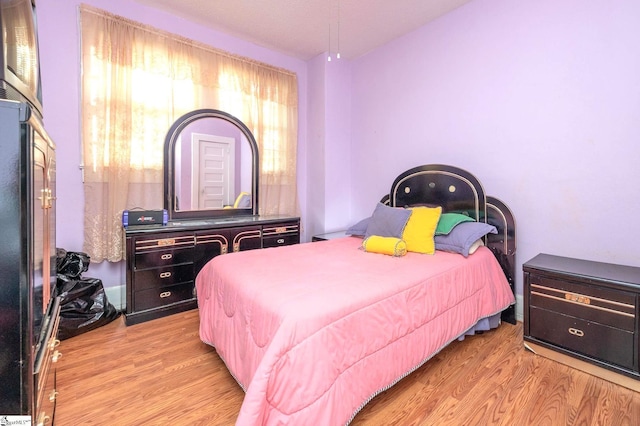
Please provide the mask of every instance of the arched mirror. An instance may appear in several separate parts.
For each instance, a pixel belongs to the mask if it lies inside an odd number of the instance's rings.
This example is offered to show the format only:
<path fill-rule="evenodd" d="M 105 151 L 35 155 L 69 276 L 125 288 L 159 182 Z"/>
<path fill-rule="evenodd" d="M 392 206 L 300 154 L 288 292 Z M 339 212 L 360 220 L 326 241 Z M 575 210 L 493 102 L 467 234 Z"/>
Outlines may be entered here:
<path fill-rule="evenodd" d="M 168 212 L 169 220 L 180 219 L 190 219 L 219 218 L 247 215 L 256 215 L 258 211 L 258 153 L 257 144 L 251 132 L 240 120 L 225 112 L 212 109 L 200 109 L 188 113 L 179 118 L 171 127 L 166 137 L 164 148 L 164 207 Z"/>

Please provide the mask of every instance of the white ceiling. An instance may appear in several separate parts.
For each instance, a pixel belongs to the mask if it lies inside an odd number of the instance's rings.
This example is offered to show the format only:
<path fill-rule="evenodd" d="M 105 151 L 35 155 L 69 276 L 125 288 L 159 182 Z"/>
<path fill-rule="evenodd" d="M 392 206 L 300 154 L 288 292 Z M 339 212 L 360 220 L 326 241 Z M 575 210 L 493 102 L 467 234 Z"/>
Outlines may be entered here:
<path fill-rule="evenodd" d="M 472 0 L 134 0 L 140 3 L 157 8 L 225 33 L 304 60 L 310 59 L 330 49 L 333 56 L 339 51 L 342 58 L 355 58 L 415 29 Z"/>

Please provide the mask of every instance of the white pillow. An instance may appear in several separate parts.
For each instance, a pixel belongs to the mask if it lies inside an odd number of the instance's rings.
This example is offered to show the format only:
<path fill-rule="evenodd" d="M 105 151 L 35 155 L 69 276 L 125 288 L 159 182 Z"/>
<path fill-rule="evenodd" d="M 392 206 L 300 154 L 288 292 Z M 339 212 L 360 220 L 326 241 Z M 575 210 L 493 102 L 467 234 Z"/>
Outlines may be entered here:
<path fill-rule="evenodd" d="M 469 249 L 469 255 L 473 254 L 479 247 L 484 246 L 484 243 L 482 239 L 478 239 L 473 243 L 472 244 Z"/>

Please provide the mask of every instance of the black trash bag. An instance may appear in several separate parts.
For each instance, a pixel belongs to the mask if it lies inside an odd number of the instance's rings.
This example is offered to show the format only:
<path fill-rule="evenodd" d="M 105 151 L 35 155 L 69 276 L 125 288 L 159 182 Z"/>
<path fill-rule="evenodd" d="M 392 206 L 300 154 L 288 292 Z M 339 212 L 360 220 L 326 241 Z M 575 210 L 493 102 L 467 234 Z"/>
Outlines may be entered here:
<path fill-rule="evenodd" d="M 86 253 L 80 252 L 69 252 L 58 247 L 56 250 L 57 262 L 56 260 L 57 273 L 72 278 L 79 278 L 83 272 L 85 272 L 89 269 L 90 258 Z"/>
<path fill-rule="evenodd" d="M 85 278 L 81 277 L 82 272 L 88 271 L 89 256 L 84 253 L 68 252 L 58 248 L 57 264 L 63 267 L 58 271 L 55 295 L 61 298 L 60 304 L 61 308 L 58 338 L 62 340 L 72 337 L 97 328 L 107 324 L 119 317 L 120 313 L 108 300 L 101 280 L 96 278 Z M 60 273 L 64 271 L 70 274 Z"/>

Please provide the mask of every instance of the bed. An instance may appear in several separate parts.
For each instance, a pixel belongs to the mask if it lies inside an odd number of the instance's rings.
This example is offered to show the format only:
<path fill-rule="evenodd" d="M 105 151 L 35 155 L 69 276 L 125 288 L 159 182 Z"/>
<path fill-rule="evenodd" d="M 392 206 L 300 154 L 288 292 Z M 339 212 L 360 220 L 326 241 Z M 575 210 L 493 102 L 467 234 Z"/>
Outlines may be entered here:
<path fill-rule="evenodd" d="M 507 206 L 496 198 L 486 197 L 481 184 L 473 175 L 459 168 L 443 165 L 425 165 L 408 170 L 397 177 L 379 204 L 399 210 L 440 207 L 442 212 L 462 214 L 470 218 L 467 222 L 489 225 L 496 231 L 482 236 L 482 242 L 471 255 L 438 250 L 432 255 L 410 251 L 401 257 L 363 251 L 363 239 L 355 236 L 289 246 L 228 254 L 213 258 L 197 276 L 196 285 L 200 319 L 200 336 L 203 342 L 213 346 L 246 394 L 237 421 L 237 425 L 347 425 L 362 407 L 375 396 L 418 368 L 451 342 L 480 330 L 495 328 L 503 321 L 515 323 L 514 299 L 515 221 Z"/>

